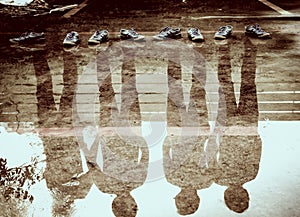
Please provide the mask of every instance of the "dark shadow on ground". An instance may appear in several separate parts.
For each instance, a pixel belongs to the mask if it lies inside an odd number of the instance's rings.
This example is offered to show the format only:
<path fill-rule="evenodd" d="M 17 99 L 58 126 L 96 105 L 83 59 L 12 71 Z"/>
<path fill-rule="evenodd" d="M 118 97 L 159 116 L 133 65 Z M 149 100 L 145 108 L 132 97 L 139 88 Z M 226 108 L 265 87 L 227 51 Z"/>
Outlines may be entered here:
<path fill-rule="evenodd" d="M 208 15 L 241 14 L 259 14 L 263 11 L 268 11 L 268 13 L 273 13 L 273 11 L 263 4 L 257 1 L 253 0 L 248 1 L 246 5 L 240 0 L 232 0 L 229 4 L 227 0 L 215 1 L 204 1 L 188 0 L 184 1 L 178 0 L 160 0 L 162 1 L 154 0 L 148 0 L 144 1 L 136 0 L 132 0 L 121 2 L 117 0 L 108 1 L 100 0 L 91 0 L 89 5 L 84 9 L 83 8 L 82 13 L 89 13 L 95 15 L 100 15 L 114 17 L 121 17 L 142 16 L 146 17 L 150 15 L 157 14 L 162 14 L 174 16 L 182 16 L 182 14 L 188 15 L 195 14 L 201 15 L 204 14 Z"/>
<path fill-rule="evenodd" d="M 270 0 L 268 1 L 280 7 L 285 10 L 291 10 L 300 12 L 300 3 L 299 1 L 289 0 L 281 1 L 283 0 Z"/>

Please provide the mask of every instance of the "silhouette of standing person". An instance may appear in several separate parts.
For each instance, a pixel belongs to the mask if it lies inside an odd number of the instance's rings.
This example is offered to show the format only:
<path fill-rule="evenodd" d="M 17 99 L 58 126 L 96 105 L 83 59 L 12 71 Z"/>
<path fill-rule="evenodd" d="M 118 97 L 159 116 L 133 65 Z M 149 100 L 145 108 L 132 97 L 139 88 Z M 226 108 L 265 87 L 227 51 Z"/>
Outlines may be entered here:
<path fill-rule="evenodd" d="M 249 196 L 248 191 L 242 186 L 246 183 L 252 180 L 257 176 L 261 155 L 261 147 L 262 143 L 257 131 L 258 121 L 258 107 L 256 87 L 255 83 L 256 69 L 256 47 L 252 45 L 247 37 L 244 42 L 244 52 L 241 75 L 241 82 L 239 102 L 237 105 L 234 93 L 233 83 L 231 77 L 230 50 L 228 45 L 219 47 L 219 54 L 218 77 L 220 84 L 220 102 L 224 101 L 226 105 L 219 103 L 220 112 L 226 116 L 218 119 L 219 122 L 225 130 L 223 134 L 220 138 L 218 166 L 216 172 L 216 183 L 223 186 L 228 186 L 224 193 L 224 199 L 226 204 L 229 209 L 235 212 L 240 213 L 244 212 L 249 206 Z"/>
<path fill-rule="evenodd" d="M 88 158 L 89 168 L 92 172 L 94 182 L 101 192 L 117 195 L 112 204 L 112 210 L 115 216 L 120 217 L 132 217 L 136 216 L 138 208 L 134 198 L 131 196 L 130 192 L 144 183 L 147 173 L 149 157 L 147 145 L 143 137 L 133 132 L 131 127 L 139 127 L 141 119 L 136 84 L 135 72 L 133 59 L 128 58 L 130 50 L 129 51 L 125 48 L 121 48 L 123 53 L 122 76 L 122 89 L 121 93 L 122 97 L 120 111 L 118 111 L 115 95 L 112 85 L 111 73 L 105 73 L 110 70 L 109 57 L 104 54 L 97 57 L 97 67 L 100 97 L 100 135 L 98 134 L 96 139 L 90 150 Z M 104 128 L 113 128 L 108 133 Z M 105 77 L 102 75 L 109 75 Z"/>
<path fill-rule="evenodd" d="M 38 126 L 45 127 L 49 125 L 47 124 L 51 125 L 51 123 L 50 123 L 53 119 L 51 118 L 56 109 L 55 107 L 55 103 L 53 93 L 53 89 L 52 78 L 46 56 L 47 55 L 45 51 L 36 51 L 38 52 L 34 52 L 33 59 L 33 64 L 35 72 L 37 83 L 37 89 L 36 94 L 37 100 L 38 124 Z"/>
<path fill-rule="evenodd" d="M 202 82 L 205 78 L 203 79 L 203 72 L 205 77 L 205 73 L 204 68 L 196 64 L 194 65 L 191 80 L 190 100 L 187 108 L 183 102 L 183 91 L 180 80 L 181 80 L 181 68 L 173 62 L 169 61 L 168 70 L 169 81 L 168 83 L 169 89 L 167 119 L 168 123 L 168 127 L 181 127 L 181 135 L 176 135 L 172 133 L 168 133 L 163 146 L 163 163 L 165 175 L 168 182 L 181 188 L 181 190 L 175 198 L 175 203 L 179 214 L 184 215 L 192 214 L 196 212 L 200 203 L 200 198 L 196 191 L 207 188 L 213 183 L 213 174 L 211 169 L 202 167 L 200 163 L 203 159 L 204 145 L 207 139 L 207 135 L 201 135 L 200 127 L 208 127 L 207 111 L 204 86 Z M 171 78 L 177 79 L 175 81 Z"/>
<path fill-rule="evenodd" d="M 89 173 L 82 174 L 83 170 L 79 147 L 75 135 L 71 135 L 67 136 L 41 136 L 44 145 L 44 149 L 46 157 L 46 168 L 44 174 L 48 189 L 51 191 L 53 198 L 53 204 L 52 209 L 53 216 L 70 216 L 72 205 L 76 199 L 80 199 L 85 197 L 89 191 L 92 184 L 92 178 Z M 70 54 L 64 53 L 63 89 L 58 112 L 56 111 L 54 102 L 52 78 L 50 72 L 45 53 L 37 53 L 34 57 L 34 67 L 37 79 L 37 97 L 38 107 L 39 127 L 44 127 L 48 128 L 55 127 L 68 128 L 72 126 L 72 106 L 75 87 L 77 80 L 77 72 L 76 59 Z"/>

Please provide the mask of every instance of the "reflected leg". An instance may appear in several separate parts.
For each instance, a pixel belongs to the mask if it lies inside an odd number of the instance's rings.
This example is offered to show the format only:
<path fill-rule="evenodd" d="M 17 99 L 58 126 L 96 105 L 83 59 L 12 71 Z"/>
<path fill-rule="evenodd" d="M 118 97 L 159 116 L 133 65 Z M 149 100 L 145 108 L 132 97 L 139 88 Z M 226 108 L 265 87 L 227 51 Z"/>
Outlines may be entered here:
<path fill-rule="evenodd" d="M 247 37 L 244 42 L 244 48 L 245 52 L 244 52 L 242 69 L 241 74 L 241 82 L 240 97 L 238 109 L 238 112 L 242 120 L 248 125 L 257 125 L 259 113 L 258 110 L 258 106 L 257 93 L 255 81 L 256 73 L 256 56 L 257 48 L 251 44 L 250 40 Z"/>

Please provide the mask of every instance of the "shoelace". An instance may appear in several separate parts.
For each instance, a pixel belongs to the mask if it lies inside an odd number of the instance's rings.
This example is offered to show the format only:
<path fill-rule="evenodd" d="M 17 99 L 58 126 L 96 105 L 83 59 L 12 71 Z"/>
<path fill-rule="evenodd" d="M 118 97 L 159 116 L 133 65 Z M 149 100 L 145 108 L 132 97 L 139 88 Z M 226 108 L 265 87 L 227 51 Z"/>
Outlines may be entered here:
<path fill-rule="evenodd" d="M 30 34 L 30 32 L 26 32 L 24 33 L 23 33 L 19 36 L 22 37 L 28 37 Z"/>
<path fill-rule="evenodd" d="M 255 24 L 254 26 L 255 30 L 257 30 L 259 32 L 263 33 L 265 31 L 262 29 L 261 28 L 259 25 L 260 24 Z"/>
<path fill-rule="evenodd" d="M 106 32 L 97 30 L 95 36 L 99 36 L 102 37 L 106 35 Z"/>
<path fill-rule="evenodd" d="M 160 33 L 165 32 L 170 30 L 171 28 L 167 26 L 168 27 L 163 28 L 160 32 Z"/>
<path fill-rule="evenodd" d="M 75 33 L 73 32 L 67 34 L 67 39 L 72 39 L 75 35 Z"/>
<path fill-rule="evenodd" d="M 140 35 L 138 34 L 132 27 L 129 31 L 130 34 L 136 36 Z"/>
<path fill-rule="evenodd" d="M 225 32 L 226 28 L 225 26 L 221 27 L 220 27 L 218 31 L 220 33 Z"/>
<path fill-rule="evenodd" d="M 191 31 L 192 34 L 197 35 L 199 34 L 198 29 L 194 28 L 192 28 Z"/>
<path fill-rule="evenodd" d="M 260 26 L 258 25 L 260 24 L 256 24 L 255 23 L 254 28 L 260 31 L 262 30 Z"/>

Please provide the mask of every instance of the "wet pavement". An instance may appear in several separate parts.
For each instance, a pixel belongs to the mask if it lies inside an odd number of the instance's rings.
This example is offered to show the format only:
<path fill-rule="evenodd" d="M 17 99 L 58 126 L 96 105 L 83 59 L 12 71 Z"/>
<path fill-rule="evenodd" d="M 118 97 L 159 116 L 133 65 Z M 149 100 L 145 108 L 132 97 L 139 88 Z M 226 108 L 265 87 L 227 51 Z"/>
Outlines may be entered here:
<path fill-rule="evenodd" d="M 300 170 L 299 153 L 300 102 L 299 57 L 299 3 L 269 1 L 283 10 L 275 10 L 261 1 L 252 0 L 246 5 L 233 0 L 230 7 L 226 1 L 212 2 L 180 1 L 168 2 L 146 1 L 133 1 L 121 3 L 113 1 L 108 4 L 101 1 L 88 1 L 84 7 L 69 18 L 64 17 L 67 11 L 48 16 L 30 18 L 31 24 L 23 18 L 5 19 L 6 24 L 1 26 L 0 79 L 0 217 L 27 216 L 43 217 L 58 216 L 90 217 L 97 216 L 138 217 L 213 216 L 299 216 Z M 25 28 L 44 31 L 47 39 L 43 44 L 19 45 L 9 44 L 8 39 L 21 33 Z M 183 37 L 177 40 L 155 41 L 151 38 L 167 25 L 181 28 Z M 244 26 L 257 22 L 272 35 L 272 39 L 262 40 L 247 37 L 244 33 Z M 109 30 L 110 41 L 97 46 L 88 46 L 87 41 L 97 28 Z M 133 27 L 147 38 L 140 42 L 119 40 L 119 29 Z M 67 32 L 72 30 L 78 31 L 81 41 L 80 46 L 64 49 L 62 42 Z M 217 41 L 212 38 L 220 25 L 230 24 L 234 27 L 232 37 L 224 41 Z M 190 27 L 199 27 L 205 39 L 201 44 L 188 41 L 186 30 Z"/>

